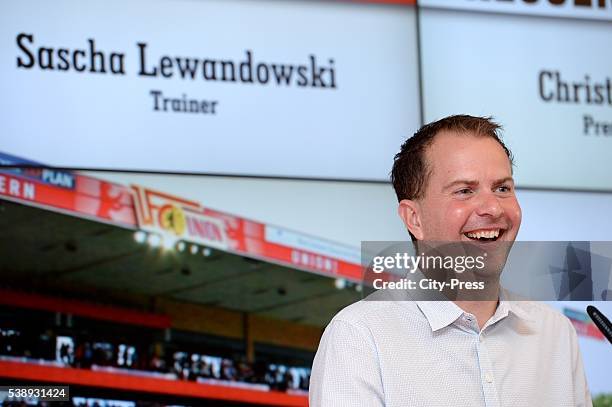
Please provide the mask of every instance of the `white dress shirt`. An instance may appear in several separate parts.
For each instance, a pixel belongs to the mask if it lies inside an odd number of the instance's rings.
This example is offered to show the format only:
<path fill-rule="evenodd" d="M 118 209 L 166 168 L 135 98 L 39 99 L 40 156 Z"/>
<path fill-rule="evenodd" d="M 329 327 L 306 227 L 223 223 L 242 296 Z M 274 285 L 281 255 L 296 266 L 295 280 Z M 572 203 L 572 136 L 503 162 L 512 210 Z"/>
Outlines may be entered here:
<path fill-rule="evenodd" d="M 592 406 L 575 331 L 568 319 L 545 304 L 526 301 L 500 301 L 494 314 L 480 331 L 475 317 L 449 301 L 395 301 L 390 298 L 380 299 L 388 293 L 377 292 L 378 300 L 367 299 L 348 306 L 336 315 L 325 330 L 314 360 L 309 393 L 310 406 L 364 406 L 499 407 Z"/>

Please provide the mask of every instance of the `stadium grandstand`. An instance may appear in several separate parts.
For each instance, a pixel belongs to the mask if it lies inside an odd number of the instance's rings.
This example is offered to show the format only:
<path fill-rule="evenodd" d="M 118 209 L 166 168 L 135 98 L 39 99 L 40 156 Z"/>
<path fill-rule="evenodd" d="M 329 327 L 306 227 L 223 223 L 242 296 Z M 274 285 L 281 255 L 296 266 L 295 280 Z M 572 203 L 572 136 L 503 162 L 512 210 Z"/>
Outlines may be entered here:
<path fill-rule="evenodd" d="M 279 227 L 263 224 L 205 207 L 200 203 L 134 185 L 119 185 L 79 173 L 39 167 L 30 162 L 4 154 L 2 161 L 16 166 L 0 171 L 0 223 L 3 231 L 0 246 L 0 373 L 3 383 L 69 384 L 71 401 L 65 405 L 83 406 L 244 405 L 306 405 L 310 368 L 323 327 L 338 310 L 361 297 L 359 250 Z"/>

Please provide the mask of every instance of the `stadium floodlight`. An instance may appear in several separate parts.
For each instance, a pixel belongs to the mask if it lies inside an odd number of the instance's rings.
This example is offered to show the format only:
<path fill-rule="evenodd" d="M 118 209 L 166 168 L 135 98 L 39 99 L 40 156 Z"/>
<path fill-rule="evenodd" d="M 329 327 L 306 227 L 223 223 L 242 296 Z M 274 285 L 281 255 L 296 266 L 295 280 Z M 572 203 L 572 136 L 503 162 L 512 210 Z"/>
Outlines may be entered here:
<path fill-rule="evenodd" d="M 148 237 L 147 241 L 150 246 L 154 248 L 155 248 L 159 247 L 162 243 L 162 238 L 160 235 L 156 234 L 150 234 Z"/>
<path fill-rule="evenodd" d="M 171 236 L 170 236 L 165 235 L 162 239 L 161 244 L 164 250 L 171 251 L 169 250 L 174 250 L 176 242 L 176 239 Z"/>
<path fill-rule="evenodd" d="M 177 251 L 182 252 L 185 250 L 186 246 L 185 242 L 181 241 L 179 241 L 176 245 L 176 247 Z"/>
<path fill-rule="evenodd" d="M 334 283 L 336 288 L 340 290 L 345 288 L 347 284 L 347 282 L 345 279 L 341 278 L 337 278 Z"/>
<path fill-rule="evenodd" d="M 199 249 L 199 247 L 197 245 L 193 244 L 190 247 L 190 253 L 195 255 L 196 254 L 198 253 Z"/>
<path fill-rule="evenodd" d="M 205 247 L 204 249 L 203 247 L 202 253 L 205 257 L 209 257 L 212 253 L 212 250 L 209 248 Z"/>
<path fill-rule="evenodd" d="M 134 233 L 134 239 L 136 242 L 141 244 L 146 242 L 147 238 L 147 233 L 141 230 L 139 230 Z"/>

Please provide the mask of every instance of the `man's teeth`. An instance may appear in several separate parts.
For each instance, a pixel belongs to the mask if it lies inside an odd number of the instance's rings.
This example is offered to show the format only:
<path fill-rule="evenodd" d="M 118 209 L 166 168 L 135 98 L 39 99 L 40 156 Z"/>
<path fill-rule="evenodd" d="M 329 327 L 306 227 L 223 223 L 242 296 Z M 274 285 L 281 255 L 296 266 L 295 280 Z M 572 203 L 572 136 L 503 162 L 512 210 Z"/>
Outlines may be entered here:
<path fill-rule="evenodd" d="M 487 238 L 491 239 L 492 238 L 497 238 L 499 235 L 500 231 L 499 229 L 495 229 L 495 230 L 482 231 L 470 232 L 466 233 L 467 236 L 471 238 L 476 238 L 478 239 L 483 238 Z"/>

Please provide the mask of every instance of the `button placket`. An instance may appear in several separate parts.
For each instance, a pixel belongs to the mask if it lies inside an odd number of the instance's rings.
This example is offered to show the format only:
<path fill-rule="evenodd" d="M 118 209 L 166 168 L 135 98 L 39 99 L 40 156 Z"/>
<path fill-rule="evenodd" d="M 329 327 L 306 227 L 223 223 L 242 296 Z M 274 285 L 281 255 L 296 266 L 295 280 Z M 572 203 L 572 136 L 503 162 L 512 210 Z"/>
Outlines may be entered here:
<path fill-rule="evenodd" d="M 484 343 L 484 338 L 481 332 L 478 336 L 478 340 L 476 344 L 477 348 L 479 368 L 480 370 L 484 399 L 486 407 L 496 407 L 500 405 L 496 387 L 495 387 L 492 363 L 489 357 L 488 351 Z"/>

